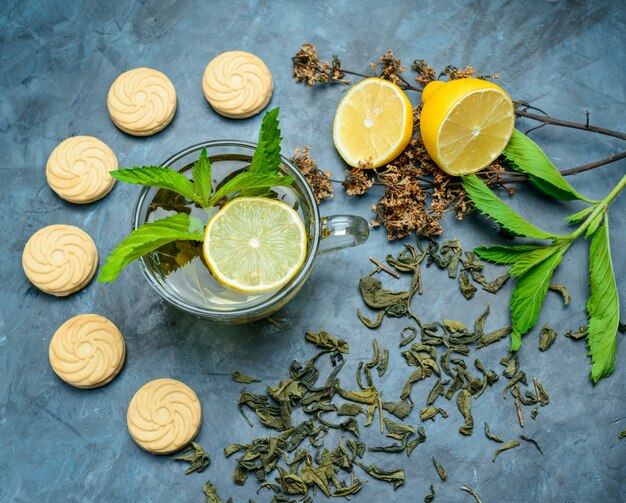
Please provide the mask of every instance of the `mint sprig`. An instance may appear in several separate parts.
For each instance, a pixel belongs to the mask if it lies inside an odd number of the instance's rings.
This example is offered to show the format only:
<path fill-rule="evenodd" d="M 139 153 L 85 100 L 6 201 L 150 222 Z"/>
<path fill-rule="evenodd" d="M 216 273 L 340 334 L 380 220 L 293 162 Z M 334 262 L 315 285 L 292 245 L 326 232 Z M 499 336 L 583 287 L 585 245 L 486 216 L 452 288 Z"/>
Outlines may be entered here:
<path fill-rule="evenodd" d="M 281 140 L 278 117 L 279 109 L 275 108 L 264 115 L 256 147 L 249 168 L 239 173 L 214 192 L 212 185 L 212 168 L 206 149 L 202 149 L 199 158 L 192 167 L 192 180 L 175 170 L 158 166 L 146 166 L 109 172 L 115 179 L 129 183 L 161 188 L 173 191 L 201 207 L 208 208 L 237 196 L 266 194 L 273 186 L 290 186 L 294 182 L 290 176 L 282 175 L 280 171 L 281 160 L 280 145 Z M 182 240 L 203 241 L 203 231 L 204 225 L 201 220 L 182 213 L 178 213 L 172 216 L 144 224 L 130 234 L 111 252 L 98 278 L 99 282 L 112 282 L 130 262 L 171 242 Z"/>
<path fill-rule="evenodd" d="M 509 246 L 500 245 L 476 248 L 475 252 L 482 258 L 495 263 L 510 265 L 509 272 L 516 280 L 510 303 L 512 325 L 511 350 L 518 350 L 521 345 L 521 339 L 536 323 L 553 274 L 572 243 L 584 233 L 585 239 L 592 237 L 589 260 L 590 294 L 587 304 L 589 324 L 587 332 L 587 340 L 592 361 L 591 378 L 594 382 L 611 374 L 615 364 L 616 336 L 619 324 L 619 301 L 610 253 L 608 226 L 608 205 L 626 185 L 626 175 L 603 200 L 597 201 L 585 197 L 572 188 L 537 145 L 521 133 L 515 131 L 503 154 L 515 170 L 525 173 L 538 188 L 550 196 L 560 200 L 579 200 L 587 202 L 590 206 L 566 218 L 571 223 L 579 223 L 578 228 L 569 234 L 562 235 L 544 231 L 524 219 L 506 204 L 475 175 L 464 176 L 462 182 L 468 195 L 478 209 L 497 222 L 506 230 L 518 236 L 549 242 L 545 244 L 528 244 Z"/>
<path fill-rule="evenodd" d="M 134 230 L 112 251 L 101 271 L 97 281 L 104 282 L 113 282 L 126 265 L 138 258 L 168 243 L 179 240 L 187 240 L 202 241 L 204 237 L 204 223 L 199 219 L 183 213 L 173 215 L 145 224 Z"/>

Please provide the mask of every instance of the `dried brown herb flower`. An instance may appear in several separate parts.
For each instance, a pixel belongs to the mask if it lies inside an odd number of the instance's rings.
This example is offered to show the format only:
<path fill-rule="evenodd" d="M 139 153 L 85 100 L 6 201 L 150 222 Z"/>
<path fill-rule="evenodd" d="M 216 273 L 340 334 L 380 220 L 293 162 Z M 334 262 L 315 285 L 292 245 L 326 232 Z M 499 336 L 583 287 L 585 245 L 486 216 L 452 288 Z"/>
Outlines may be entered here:
<path fill-rule="evenodd" d="M 323 199 L 333 197 L 334 193 L 334 189 L 330 177 L 332 173 L 328 171 L 324 171 L 319 168 L 314 160 L 309 157 L 309 146 L 297 147 L 291 159 L 292 162 L 304 176 L 311 187 L 318 204 Z"/>
<path fill-rule="evenodd" d="M 448 79 L 453 80 L 464 78 L 474 78 L 486 80 L 487 79 L 495 79 L 499 78 L 499 74 L 481 75 L 475 69 L 470 66 L 466 66 L 465 69 L 460 69 L 452 65 L 449 65 L 439 74 L 438 79 L 445 75 Z"/>
<path fill-rule="evenodd" d="M 406 66 L 402 66 L 400 59 L 396 59 L 392 51 L 388 51 L 381 56 L 377 62 L 370 63 L 370 67 L 378 77 L 391 81 L 397 85 L 401 85 L 405 81 L 399 75 L 405 71 L 406 71 Z"/>
<path fill-rule="evenodd" d="M 419 74 L 415 79 L 415 81 L 420 84 L 424 84 L 425 85 L 434 80 L 436 80 L 436 75 L 435 70 L 422 59 L 418 60 L 414 60 L 411 66 L 411 70 Z"/>
<path fill-rule="evenodd" d="M 341 68 L 341 62 L 337 56 L 333 56 L 331 61 L 321 61 L 313 44 L 303 44 L 300 50 L 292 59 L 293 65 L 293 75 L 298 82 L 305 82 L 308 87 L 318 83 L 324 84 L 331 82 L 336 82 L 344 85 L 349 84 L 350 80 L 345 78 L 345 74 Z"/>
<path fill-rule="evenodd" d="M 367 162 L 360 162 L 358 167 L 347 170 L 344 182 L 342 184 L 345 189 L 347 194 L 352 196 L 365 194 L 374 184 L 376 180 L 370 175 L 375 172 L 371 168 L 371 163 Z"/>

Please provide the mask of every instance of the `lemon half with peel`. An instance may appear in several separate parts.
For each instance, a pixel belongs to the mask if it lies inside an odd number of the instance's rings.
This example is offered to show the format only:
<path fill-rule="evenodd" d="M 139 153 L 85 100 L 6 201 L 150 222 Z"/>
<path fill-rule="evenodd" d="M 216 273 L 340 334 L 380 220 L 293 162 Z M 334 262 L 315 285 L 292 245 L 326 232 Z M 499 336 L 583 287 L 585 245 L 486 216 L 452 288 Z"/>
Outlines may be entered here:
<path fill-rule="evenodd" d="M 206 262 L 215 279 L 224 286 L 245 293 L 260 293 L 274 291 L 287 284 L 299 272 L 305 260 L 307 249 L 307 238 L 304 225 L 298 213 L 288 205 L 278 200 L 262 197 L 239 197 L 228 203 L 211 218 L 206 226 L 203 250 Z"/>
<path fill-rule="evenodd" d="M 508 94 L 497 85 L 480 79 L 466 78 L 446 82 L 433 81 L 426 86 L 422 95 L 423 108 L 420 119 L 420 132 L 427 152 L 440 168 L 449 174 L 456 176 L 474 173 L 491 164 L 504 150 L 513 132 L 515 119 L 513 103 Z"/>
<path fill-rule="evenodd" d="M 335 114 L 333 129 L 333 137 L 336 149 L 347 164 L 356 168 L 360 162 L 365 163 L 374 168 L 382 166 L 390 162 L 400 155 L 411 139 L 413 126 L 413 109 L 405 93 L 395 84 L 379 78 L 367 78 L 351 87 L 339 104 Z"/>

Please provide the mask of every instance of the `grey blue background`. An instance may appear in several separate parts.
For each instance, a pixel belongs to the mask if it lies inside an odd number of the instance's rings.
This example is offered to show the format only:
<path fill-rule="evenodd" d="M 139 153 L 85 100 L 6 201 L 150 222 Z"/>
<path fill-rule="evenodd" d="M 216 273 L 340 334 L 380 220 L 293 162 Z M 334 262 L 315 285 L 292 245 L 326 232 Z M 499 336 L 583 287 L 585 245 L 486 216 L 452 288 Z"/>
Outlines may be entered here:
<path fill-rule="evenodd" d="M 241 49 L 257 53 L 269 66 L 276 86 L 270 107 L 280 106 L 284 153 L 290 156 L 296 146 L 308 145 L 319 165 L 341 180 L 345 167 L 333 147 L 331 128 L 335 107 L 347 87 L 307 88 L 292 79 L 290 58 L 304 42 L 316 43 L 321 56 L 340 55 L 346 68 L 368 72 L 368 64 L 389 48 L 407 64 L 422 57 L 436 68 L 471 65 L 484 73 L 500 72 L 500 83 L 514 98 L 528 101 L 558 117 L 582 122 L 587 109 L 594 124 L 626 131 L 624 86 L 626 6 L 620 1 L 435 1 L 427 2 L 362 0 L 353 2 L 255 1 L 3 1 L 0 6 L 0 143 L 1 161 L 0 239 L 0 502 L 202 501 L 203 482 L 211 478 L 223 499 L 269 501 L 269 491 L 257 495 L 254 480 L 239 488 L 230 481 L 235 459 L 225 459 L 221 450 L 230 442 L 244 442 L 266 433 L 260 425 L 248 427 L 236 407 L 240 386 L 229 379 L 235 368 L 264 379 L 262 384 L 248 387 L 256 392 L 286 376 L 291 359 L 307 360 L 315 350 L 303 340 L 304 331 L 324 329 L 350 342 L 350 362 L 342 371 L 344 385 L 352 384 L 357 361 L 370 359 L 373 335 L 391 354 L 391 371 L 381 380 L 386 398 L 393 399 L 409 373 L 397 348 L 404 321 L 387 320 L 377 332 L 368 331 L 357 319 L 359 277 L 372 269 L 367 256 L 385 257 L 402 249 L 402 242 L 388 242 L 383 229 L 374 230 L 367 245 L 318 258 L 312 277 L 295 300 L 275 316 L 285 327 L 281 330 L 266 323 L 232 327 L 197 320 L 170 307 L 147 285 L 135 263 L 112 285 L 94 282 L 81 292 L 61 300 L 39 292 L 25 279 L 19 259 L 28 236 L 45 225 L 60 223 L 80 225 L 96 240 L 101 261 L 129 230 L 132 206 L 140 189 L 119 183 L 105 199 L 83 207 L 61 201 L 45 184 L 45 160 L 58 143 L 70 135 L 97 135 L 116 152 L 121 166 L 153 164 L 194 143 L 212 139 L 254 140 L 262 117 L 239 121 L 224 119 L 212 111 L 201 92 L 201 75 L 208 61 L 223 51 Z M 548 389 L 552 402 L 521 431 L 512 400 L 502 401 L 503 380 L 474 403 L 476 431 L 470 438 L 456 432 L 462 421 L 454 403 L 441 402 L 451 417 L 424 425 L 429 439 L 411 455 L 370 454 L 367 459 L 385 466 L 400 465 L 406 469 L 407 484 L 394 492 L 386 483 L 370 480 L 353 501 L 421 501 L 433 482 L 440 502 L 472 501 L 459 487 L 463 484 L 475 489 L 485 503 L 626 501 L 626 440 L 618 441 L 617 433 L 626 428 L 626 345 L 619 335 L 616 372 L 596 386 L 590 385 L 585 343 L 564 338 L 561 333 L 584 323 L 587 288 L 587 243 L 579 242 L 568 252 L 555 277 L 570 289 L 574 301 L 565 308 L 556 294 L 549 294 L 536 329 L 527 335 L 519 357 L 529 377 L 538 377 Z M 184 466 L 139 450 L 126 432 L 125 411 L 134 392 L 148 380 L 167 376 L 182 380 L 196 390 L 203 405 L 203 426 L 196 440 L 210 452 L 213 462 L 204 474 L 183 475 Z M 128 356 L 123 372 L 107 387 L 91 391 L 77 390 L 59 381 L 48 364 L 48 345 L 54 331 L 69 317 L 91 311 L 111 318 L 125 334 Z M 167 73 L 177 90 L 178 108 L 173 121 L 164 131 L 150 138 L 133 138 L 116 129 L 107 115 L 106 94 L 119 73 L 141 65 Z M 468 303 L 440 270 L 426 269 L 423 295 L 414 300 L 414 309 L 425 322 L 454 317 L 470 324 L 487 303 L 492 310 L 487 329 L 507 325 L 510 283 L 498 297 L 481 291 Z M 561 170 L 623 151 L 624 142 L 599 135 L 546 127 L 532 134 Z M 529 187 L 507 201 L 528 219 L 553 231 L 566 231 L 561 217 L 583 208 L 580 204 L 551 202 Z M 626 295 L 626 193 L 610 207 L 613 259 L 623 305 Z M 492 222 L 473 216 L 460 222 L 447 218 L 446 237 L 458 237 L 466 249 L 500 239 Z M 576 188 L 592 198 L 605 195 L 626 170 L 624 161 L 569 179 Z M 323 214 L 354 213 L 371 219 L 370 207 L 382 194 L 379 187 L 363 198 L 348 198 L 338 184 L 334 199 L 321 205 Z M 528 443 L 491 461 L 496 445 L 482 435 L 484 421 L 508 441 L 521 433 L 535 437 L 544 451 L 543 457 Z M 546 353 L 538 352 L 538 331 L 548 321 L 560 334 L 554 346 Z M 498 361 L 508 350 L 504 341 L 479 353 L 485 364 L 501 372 Z M 415 408 L 408 421 L 413 425 L 432 382 L 414 386 Z M 430 462 L 434 454 L 450 475 L 442 484 Z M 362 429 L 367 443 L 382 443 L 376 428 Z M 395 289 L 408 284 L 384 277 L 385 285 Z M 522 130 L 533 124 L 519 121 Z"/>

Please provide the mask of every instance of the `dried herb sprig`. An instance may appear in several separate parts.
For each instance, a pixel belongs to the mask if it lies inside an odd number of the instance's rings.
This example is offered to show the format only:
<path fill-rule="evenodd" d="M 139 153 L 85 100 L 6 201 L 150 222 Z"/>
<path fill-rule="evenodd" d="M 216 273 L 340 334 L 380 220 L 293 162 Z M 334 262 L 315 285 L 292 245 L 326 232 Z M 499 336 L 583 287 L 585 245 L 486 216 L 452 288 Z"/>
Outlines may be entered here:
<path fill-rule="evenodd" d="M 321 170 L 313 159 L 309 155 L 309 146 L 297 147 L 291 160 L 296 167 L 304 176 L 309 184 L 318 203 L 327 198 L 332 198 L 334 194 L 334 190 L 331 179 L 332 172 Z"/>

